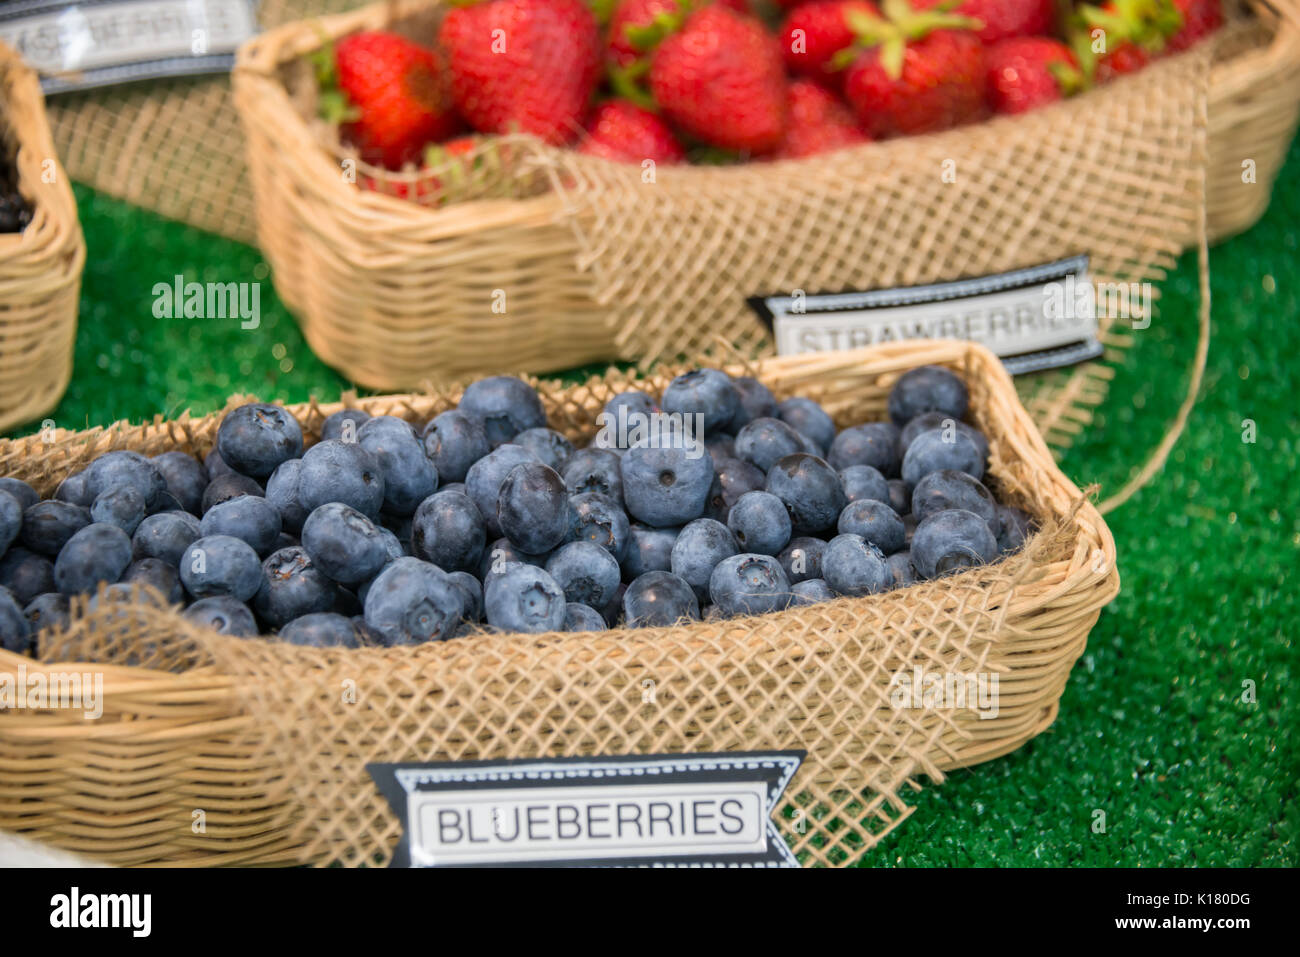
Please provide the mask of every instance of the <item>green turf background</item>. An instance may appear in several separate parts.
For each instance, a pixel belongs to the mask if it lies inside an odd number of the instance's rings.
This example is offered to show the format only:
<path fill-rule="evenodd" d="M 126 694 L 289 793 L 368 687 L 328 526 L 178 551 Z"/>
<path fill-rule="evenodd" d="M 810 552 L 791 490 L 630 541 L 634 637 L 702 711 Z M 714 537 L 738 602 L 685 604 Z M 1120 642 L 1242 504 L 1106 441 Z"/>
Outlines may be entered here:
<path fill-rule="evenodd" d="M 1012 755 L 953 774 L 943 786 L 924 789 L 911 819 L 862 862 L 867 865 L 1296 865 L 1299 833 L 1295 635 L 1300 622 L 1295 583 L 1300 577 L 1300 495 L 1297 491 L 1297 357 L 1300 353 L 1300 196 L 1300 146 L 1294 144 L 1268 214 L 1258 227 L 1211 250 L 1214 339 L 1200 402 L 1168 466 L 1155 482 L 1109 519 L 1118 544 L 1123 593 L 1103 614 L 1069 683 L 1054 727 Z M 170 222 L 80 187 L 77 196 L 88 248 L 73 383 L 52 418 L 64 429 L 217 408 L 236 390 L 275 400 L 336 399 L 347 383 L 310 354 L 294 322 L 264 282 L 261 327 L 247 332 L 232 321 L 157 320 L 152 316 L 153 286 L 180 274 L 188 280 L 238 282 L 265 280 L 267 271 L 257 250 Z M 1183 394 L 1195 337 L 1196 263 L 1190 254 L 1162 287 L 1161 315 L 1136 340 L 1088 437 L 1066 455 L 1062 467 L 1077 482 L 1115 490 L 1160 437 Z M 1257 425 L 1254 444 L 1242 442 L 1245 418 Z M 1105 833 L 1092 831 L 1095 810 L 1106 812 Z M 1246 681 L 1255 683 L 1256 703 L 1242 702 Z"/>

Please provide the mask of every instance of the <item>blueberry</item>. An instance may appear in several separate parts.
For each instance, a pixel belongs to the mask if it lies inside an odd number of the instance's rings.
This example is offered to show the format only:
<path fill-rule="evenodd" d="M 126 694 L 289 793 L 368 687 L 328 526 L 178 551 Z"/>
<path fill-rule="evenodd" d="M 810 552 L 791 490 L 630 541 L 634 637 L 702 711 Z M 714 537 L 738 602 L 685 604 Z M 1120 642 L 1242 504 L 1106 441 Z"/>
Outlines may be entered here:
<path fill-rule="evenodd" d="M 0 478 L 0 490 L 8 493 L 13 496 L 24 511 L 39 501 L 39 496 L 29 484 L 19 479 L 8 477 Z"/>
<path fill-rule="evenodd" d="M 791 586 L 792 601 L 790 606 L 795 607 L 806 606 L 832 600 L 836 597 L 824 580 L 817 578 L 811 578 L 796 583 Z"/>
<path fill-rule="evenodd" d="M 847 501 L 839 475 L 821 458 L 803 452 L 781 458 L 767 473 L 766 490 L 780 498 L 785 505 L 792 521 L 792 535 L 805 535 L 816 534 L 833 528 Z"/>
<path fill-rule="evenodd" d="M 303 525 L 302 544 L 317 567 L 333 580 L 343 585 L 355 585 L 373 578 L 392 558 L 386 541 L 379 528 L 364 514 L 342 503 L 332 502 L 321 505 L 312 511 Z"/>
<path fill-rule="evenodd" d="M 630 524 L 627 515 L 612 498 L 596 492 L 589 492 L 570 497 L 571 522 L 568 536 L 571 541 L 586 541 L 599 545 L 611 553 L 616 561 L 622 561 L 626 556 L 631 535 Z"/>
<path fill-rule="evenodd" d="M 605 630 L 606 624 L 604 617 L 594 609 L 587 605 L 575 602 L 566 602 L 565 613 L 560 630 L 567 632 L 600 631 Z"/>
<path fill-rule="evenodd" d="M 501 573 L 490 576 L 485 584 L 485 609 L 488 622 L 495 628 L 509 632 L 541 633 L 560 630 L 563 625 L 567 601 L 561 587 L 549 573 L 530 564 L 510 563 Z"/>
<path fill-rule="evenodd" d="M 499 537 L 504 534 L 499 522 L 498 507 L 501 488 L 509 474 L 516 466 L 527 463 L 537 463 L 536 457 L 523 447 L 507 443 L 501 445 L 471 466 L 466 477 L 467 492 L 482 514 L 489 537 Z"/>
<path fill-rule="evenodd" d="M 8 589 L 20 605 L 26 605 L 38 595 L 56 590 L 53 577 L 53 563 L 47 558 L 21 547 L 11 547 L 0 560 L 0 586 Z"/>
<path fill-rule="evenodd" d="M 701 600 L 707 598 L 710 576 L 720 562 L 738 553 L 739 549 L 730 528 L 713 519 L 701 518 L 688 523 L 679 533 L 670 553 L 670 569 L 673 574 L 689 584 Z"/>
<path fill-rule="evenodd" d="M 347 442 L 356 442 L 358 437 L 358 431 L 371 417 L 369 413 L 358 409 L 341 409 L 325 418 L 322 422 L 319 432 L 321 440 L 335 440 Z"/>
<path fill-rule="evenodd" d="M 910 485 L 901 479 L 890 479 L 888 483 L 889 503 L 899 515 L 907 515 L 912 509 L 912 489 Z"/>
<path fill-rule="evenodd" d="M 95 496 L 90 492 L 85 471 L 68 476 L 61 481 L 54 494 L 54 500 L 61 501 L 89 508 Z"/>
<path fill-rule="evenodd" d="M 792 539 L 777 557 L 790 582 L 797 583 L 805 580 L 822 578 L 822 558 L 826 543 L 823 539 L 801 536 Z"/>
<path fill-rule="evenodd" d="M 912 442 L 903 458 L 902 478 L 915 488 L 922 478 L 933 472 L 948 469 L 964 472 L 976 479 L 983 479 L 985 464 L 978 445 L 966 434 L 957 430 L 935 429 L 921 434 Z"/>
<path fill-rule="evenodd" d="M 164 490 L 157 497 L 152 505 L 146 508 L 146 515 L 156 514 L 166 511 L 186 511 L 179 500 L 168 491 Z"/>
<path fill-rule="evenodd" d="M 70 619 L 70 597 L 57 592 L 51 591 L 36 596 L 24 606 L 23 613 L 29 622 L 33 633 L 48 628 L 60 628 L 66 626 Z"/>
<path fill-rule="evenodd" d="M 130 537 L 119 527 L 102 523 L 95 523 L 82 528 L 71 537 L 60 551 L 54 565 L 54 580 L 59 591 L 68 595 L 90 592 L 100 583 L 116 583 L 131 562 L 132 546 Z"/>
<path fill-rule="evenodd" d="M 513 437 L 510 441 L 532 452 L 540 462 L 558 471 L 574 451 L 572 443 L 560 433 L 546 427 L 539 427 L 526 430 Z"/>
<path fill-rule="evenodd" d="M 92 519 L 88 508 L 57 500 L 47 500 L 36 504 L 25 511 L 22 519 L 21 538 L 23 545 L 32 551 L 52 558 L 56 556 L 73 534 L 90 524 Z"/>
<path fill-rule="evenodd" d="M 679 528 L 657 529 L 639 525 L 632 525 L 628 545 L 622 564 L 622 574 L 625 581 L 629 582 L 649 571 L 668 571 L 671 567 L 671 551 L 680 530 Z"/>
<path fill-rule="evenodd" d="M 452 482 L 444 485 L 440 485 L 440 491 L 454 491 L 468 495 L 467 485 L 463 482 Z"/>
<path fill-rule="evenodd" d="M 877 422 L 847 428 L 839 433 L 832 444 L 827 458 L 830 465 L 840 471 L 856 465 L 870 466 L 885 476 L 897 476 L 900 466 L 899 429 L 891 423 Z"/>
<path fill-rule="evenodd" d="M 146 517 L 140 524 L 132 538 L 132 553 L 134 559 L 157 558 L 173 566 L 178 566 L 184 551 L 193 542 L 201 536 L 201 525 L 199 519 L 187 512 L 172 511 Z"/>
<path fill-rule="evenodd" d="M 301 532 L 302 525 L 309 513 L 302 505 L 298 497 L 298 492 L 302 459 L 290 459 L 280 464 L 268 479 L 265 490 L 265 498 L 276 508 L 280 515 L 282 530 L 298 536 Z"/>
<path fill-rule="evenodd" d="M 523 551 L 535 554 L 551 550 L 561 544 L 569 533 L 571 516 L 568 493 L 562 477 L 552 468 L 540 462 L 530 462 L 514 466 L 506 476 L 500 487 L 497 506 L 498 523 L 504 536 Z"/>
<path fill-rule="evenodd" d="M 357 595 L 350 590 L 341 586 L 335 585 L 334 590 L 334 601 L 330 610 L 336 613 L 354 619 L 363 613 L 362 604 Z"/>
<path fill-rule="evenodd" d="M 483 612 L 483 588 L 481 582 L 473 575 L 465 571 L 455 571 L 448 574 L 448 581 L 460 590 L 464 605 L 464 619 L 471 622 L 478 622 L 482 620 Z"/>
<path fill-rule="evenodd" d="M 908 514 L 902 516 L 905 528 L 906 544 L 910 549 L 918 521 L 914 513 L 909 512 Z"/>
<path fill-rule="evenodd" d="M 216 505 L 242 495 L 264 496 L 264 489 L 256 480 L 238 473 L 230 472 L 214 478 L 205 489 L 201 502 L 199 515 L 204 514 Z"/>
<path fill-rule="evenodd" d="M 621 469 L 624 497 L 628 513 L 643 523 L 656 527 L 666 527 L 683 524 L 702 516 L 714 475 L 712 459 L 700 449 L 689 448 L 682 437 L 676 436 L 667 447 L 641 446 L 628 450 L 621 460 Z"/>
<path fill-rule="evenodd" d="M 1034 530 L 1036 524 L 1031 516 L 1021 509 L 1009 506 L 997 505 L 998 526 L 997 539 L 1000 552 L 1005 554 L 1019 550 Z"/>
<path fill-rule="evenodd" d="M 219 595 L 201 599 L 190 605 L 182 614 L 187 620 L 222 634 L 246 637 L 251 637 L 259 634 L 253 614 L 244 603 L 229 596 Z"/>
<path fill-rule="evenodd" d="M 86 493 L 93 499 L 109 489 L 127 485 L 134 487 L 144 501 L 146 507 L 152 506 L 159 494 L 166 490 L 166 482 L 156 465 L 141 454 L 131 451 L 115 451 L 99 456 L 85 470 Z"/>
<path fill-rule="evenodd" d="M 791 586 L 779 562 L 773 556 L 743 553 L 725 559 L 714 569 L 709 581 L 709 596 L 725 617 L 759 614 L 785 609 L 791 603 Z"/>
<path fill-rule="evenodd" d="M 786 545 L 791 537 L 791 520 L 783 502 L 773 494 L 765 491 L 754 491 L 743 494 L 730 511 L 727 524 L 740 548 L 747 552 L 776 556 Z"/>
<path fill-rule="evenodd" d="M 888 397 L 888 412 L 894 423 L 900 427 L 916 416 L 926 412 L 941 412 L 961 420 L 966 414 L 969 403 L 969 392 L 963 381 L 951 371 L 937 366 L 929 365 L 915 368 L 903 374 L 894 385 Z"/>
<path fill-rule="evenodd" d="M 545 570 L 563 590 L 567 602 L 576 602 L 596 608 L 605 607 L 614 596 L 621 579 L 619 564 L 605 548 L 589 542 L 572 542 L 557 549 L 546 562 Z"/>
<path fill-rule="evenodd" d="M 869 499 L 889 503 L 890 499 L 889 483 L 878 469 L 868 465 L 852 465 L 840 470 L 839 474 L 846 498 L 850 503 L 858 500 Z"/>
<path fill-rule="evenodd" d="M 185 598 L 177 567 L 157 558 L 145 558 L 133 562 L 129 565 L 122 576 L 121 581 L 128 584 L 142 584 L 152 586 L 169 604 L 181 604 Z"/>
<path fill-rule="evenodd" d="M 518 378 L 506 376 L 497 376 L 478 380 L 465 389 L 459 404 L 461 410 L 482 420 L 489 443 L 494 447 L 509 443 L 512 437 L 529 429 L 546 426 L 546 414 L 536 390 Z"/>
<path fill-rule="evenodd" d="M 936 412 L 922 413 L 908 422 L 901 430 L 899 436 L 899 453 L 902 457 L 918 435 L 933 429 L 953 428 L 964 433 L 974 441 L 980 450 L 982 460 L 987 460 L 989 453 L 988 439 L 981 432 L 964 422 L 944 413 Z"/>
<path fill-rule="evenodd" d="M 808 398 L 796 397 L 782 401 L 778 407 L 778 416 L 781 420 L 811 441 L 821 450 L 820 454 L 825 455 L 831 446 L 836 434 L 834 422 L 818 403 Z"/>
<path fill-rule="evenodd" d="M 889 504 L 872 499 L 864 499 L 848 503 L 837 522 L 837 531 L 841 534 L 857 534 L 881 550 L 883 554 L 888 555 L 903 549 L 906 544 L 906 531 L 902 520 Z"/>
<path fill-rule="evenodd" d="M 406 645 L 446 639 L 453 635 L 465 614 L 465 595 L 444 571 L 429 563 L 413 557 L 404 557 L 393 562 L 379 574 L 371 584 L 364 601 L 366 623 L 382 636 L 386 645 Z"/>
<path fill-rule="evenodd" d="M 706 437 L 705 445 L 717 469 L 724 460 L 736 460 L 735 443 L 735 437 L 725 433 L 715 433 Z"/>
<path fill-rule="evenodd" d="M 200 512 L 204 492 L 210 480 L 207 470 L 194 456 L 178 451 L 171 451 L 155 456 L 150 460 L 163 477 L 167 492 L 174 497 L 183 509 L 195 514 Z"/>
<path fill-rule="evenodd" d="M 423 439 L 426 456 L 433 462 L 440 480 L 448 482 L 463 482 L 470 467 L 490 452 L 491 447 L 481 419 L 462 410 L 454 409 L 439 414 L 425 426 Z"/>
<path fill-rule="evenodd" d="M 736 458 L 714 460 L 715 472 L 706 506 L 706 516 L 725 523 L 730 512 L 740 497 L 749 492 L 763 490 L 766 483 L 766 474 L 749 462 Z"/>
<path fill-rule="evenodd" d="M 277 543 L 281 530 L 281 516 L 277 508 L 261 496 L 242 495 L 215 505 L 204 514 L 200 527 L 202 536 L 226 535 L 238 538 L 246 542 L 261 556 L 269 555 Z"/>
<path fill-rule="evenodd" d="M 903 587 L 915 583 L 917 579 L 916 572 L 912 563 L 910 550 L 902 550 L 887 556 L 887 563 L 893 582 L 893 587 Z"/>
<path fill-rule="evenodd" d="M 382 635 L 366 623 L 363 614 L 359 613 L 348 616 L 354 627 L 360 647 L 382 647 L 385 643 Z"/>
<path fill-rule="evenodd" d="M 998 554 L 997 542 L 986 521 L 975 513 L 961 509 L 945 509 L 932 514 L 918 524 L 911 547 L 912 562 L 920 578 L 931 579 L 992 561 Z"/>
<path fill-rule="evenodd" d="M 257 593 L 262 581 L 261 563 L 251 546 L 239 539 L 229 536 L 199 537 L 188 546 L 181 558 L 179 568 L 180 578 L 187 592 L 194 598 L 227 595 L 246 603 Z"/>
<path fill-rule="evenodd" d="M 635 429 L 649 424 L 651 416 L 662 411 L 656 401 L 647 393 L 640 391 L 626 391 L 616 395 L 607 402 L 597 420 L 600 430 L 594 442 L 597 449 L 626 449 L 628 436 Z"/>
<path fill-rule="evenodd" d="M 643 574 L 628 585 L 622 599 L 622 609 L 628 628 L 666 627 L 683 620 L 700 620 L 699 605 L 694 589 L 683 579 L 669 572 L 654 571 Z"/>
<path fill-rule="evenodd" d="M 778 417 L 778 403 L 769 388 L 754 377 L 743 376 L 734 378 L 732 382 L 738 392 L 740 400 L 740 408 L 730 424 L 731 431 L 736 431 L 755 419 Z"/>
<path fill-rule="evenodd" d="M 313 613 L 330 611 L 336 602 L 336 586 L 312 561 L 306 550 L 301 547 L 292 547 L 273 552 L 262 564 L 263 577 L 259 588 L 252 600 L 252 606 L 261 620 L 272 628 L 279 628 L 296 618 Z"/>
<path fill-rule="evenodd" d="M 351 618 L 332 612 L 314 612 L 292 620 L 279 630 L 278 639 L 284 642 L 305 647 L 322 648 L 332 647 L 357 648 L 361 646 L 360 636 Z"/>
<path fill-rule="evenodd" d="M 944 509 L 962 509 L 975 513 L 985 520 L 996 537 L 1001 530 L 999 511 L 993 496 L 984 485 L 964 472 L 949 470 L 941 470 L 927 474 L 916 486 L 912 498 L 912 511 L 919 522 Z"/>
<path fill-rule="evenodd" d="M 385 415 L 372 418 L 362 425 L 357 434 L 357 443 L 373 456 L 383 476 L 384 495 L 383 510 L 396 515 L 411 515 L 419 504 L 436 490 L 439 478 L 434 465 L 427 456 L 418 434 L 410 424 L 400 418 Z"/>
<path fill-rule="evenodd" d="M 4 553 L 10 545 L 18 536 L 21 530 L 24 510 L 18 498 L 6 491 L 0 489 L 0 556 Z M 141 513 L 143 508 L 141 503 Z"/>
<path fill-rule="evenodd" d="M 34 649 L 31 623 L 18 603 L 7 589 L 0 588 L 0 648 L 15 654 L 26 654 Z"/>
<path fill-rule="evenodd" d="M 836 595 L 858 597 L 885 591 L 894 584 L 885 555 L 881 550 L 860 535 L 849 533 L 838 535 L 829 542 L 823 555 L 824 580 Z"/>
<path fill-rule="evenodd" d="M 491 575 L 501 573 L 509 563 L 521 563 L 544 567 L 550 553 L 534 555 L 521 552 L 502 536 L 485 548 L 477 570 L 478 578 L 485 583 Z"/>
<path fill-rule="evenodd" d="M 610 497 L 621 509 L 623 501 L 623 485 L 621 471 L 621 457 L 608 449 L 586 448 L 575 452 L 564 464 L 560 471 L 570 495 L 574 496 L 590 492 L 595 492 Z"/>
<path fill-rule="evenodd" d="M 689 372 L 673 379 L 665 390 L 661 405 L 665 412 L 687 416 L 703 415 L 704 432 L 726 431 L 741 408 L 740 394 L 730 377 L 721 371 L 710 369 L 702 369 Z"/>
<path fill-rule="evenodd" d="M 746 425 L 736 434 L 735 445 L 737 457 L 754 465 L 765 473 L 781 458 L 798 453 L 811 451 L 808 442 L 786 423 L 774 418 L 758 418 Z"/>
<path fill-rule="evenodd" d="M 218 449 L 214 446 L 204 458 L 203 464 L 208 476 L 209 480 L 214 480 L 219 476 L 225 474 L 229 474 L 234 471 L 221 457 Z"/>
<path fill-rule="evenodd" d="M 620 583 L 613 600 L 604 608 L 598 610 L 606 624 L 610 628 L 617 627 L 624 614 L 623 600 L 628 588 L 628 583 Z"/>
<path fill-rule="evenodd" d="M 251 403 L 236 408 L 227 413 L 218 427 L 216 445 L 221 457 L 234 471 L 259 479 L 266 479 L 282 461 L 303 456 L 303 434 L 299 424 L 288 411 L 278 406 L 260 403 Z"/>
<path fill-rule="evenodd" d="M 411 549 L 414 556 L 431 563 L 448 572 L 472 571 L 477 568 L 483 555 L 486 538 L 485 524 L 478 508 L 468 496 L 460 492 L 443 490 L 425 499 L 416 510 L 411 526 Z"/>
<path fill-rule="evenodd" d="M 382 471 L 374 456 L 357 443 L 347 443 L 336 440 L 327 440 L 318 443 L 304 453 L 299 472 L 298 501 L 308 513 L 327 503 L 342 503 L 372 519 L 377 518 L 385 499 L 385 485 Z"/>

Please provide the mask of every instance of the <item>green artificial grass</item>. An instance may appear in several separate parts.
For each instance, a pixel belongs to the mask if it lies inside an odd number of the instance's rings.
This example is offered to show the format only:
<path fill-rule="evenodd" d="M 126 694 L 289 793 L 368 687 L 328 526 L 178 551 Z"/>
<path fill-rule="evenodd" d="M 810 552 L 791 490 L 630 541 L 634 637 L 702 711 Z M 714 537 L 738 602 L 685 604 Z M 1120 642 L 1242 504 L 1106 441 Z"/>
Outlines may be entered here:
<path fill-rule="evenodd" d="M 1300 495 L 1296 491 L 1300 333 L 1300 198 L 1291 186 L 1300 178 L 1300 140 L 1293 147 L 1266 218 L 1252 230 L 1211 250 L 1214 336 L 1201 400 L 1169 463 L 1153 483 L 1108 518 L 1118 546 L 1123 592 L 1103 613 L 1065 692 L 1058 719 L 1048 731 L 1013 754 L 951 775 L 946 783 L 915 795 L 916 813 L 861 862 L 866 866 L 1057 865 L 1296 865 L 1299 833 L 1295 639 L 1300 611 L 1288 574 L 1300 571 Z M 336 399 L 348 383 L 310 354 L 296 325 L 274 295 L 260 253 L 80 188 L 76 191 L 88 249 L 73 383 L 51 419 L 66 429 L 219 408 L 231 392 L 252 392 L 266 400 Z M 1190 253 L 1162 286 L 1161 315 L 1136 339 L 1090 432 L 1064 457 L 1063 468 L 1076 482 L 1116 490 L 1157 442 L 1183 395 L 1195 338 L 1196 260 Z M 237 320 L 155 319 L 153 287 L 179 274 L 192 281 L 261 282 L 261 327 L 244 331 Z M 1255 422 L 1256 442 L 1242 442 L 1244 419 Z M 1254 682 L 1256 703 L 1241 700 L 1246 681 Z M 1093 832 L 1096 810 L 1105 811 L 1105 833 Z"/>

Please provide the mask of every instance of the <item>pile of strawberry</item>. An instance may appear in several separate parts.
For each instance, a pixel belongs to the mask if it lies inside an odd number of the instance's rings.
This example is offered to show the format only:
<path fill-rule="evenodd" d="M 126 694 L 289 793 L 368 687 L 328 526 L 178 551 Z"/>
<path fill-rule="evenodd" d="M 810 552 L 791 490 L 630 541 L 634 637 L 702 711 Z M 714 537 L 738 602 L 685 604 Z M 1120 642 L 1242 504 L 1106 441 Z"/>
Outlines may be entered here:
<path fill-rule="evenodd" d="M 1061 6 L 1057 0 L 774 0 L 784 9 L 760 7 L 771 0 L 487 0 L 455 0 L 428 47 L 385 31 L 346 36 L 325 54 L 323 105 L 364 160 L 393 169 L 464 154 L 474 142 L 463 135 L 522 132 L 596 156 L 634 163 L 724 162 L 756 158 L 803 157 L 875 139 L 948 129 L 996 113 L 1021 113 L 1141 68 L 1157 56 L 1185 49 L 1222 25 L 1221 0 L 1117 0 Z"/>

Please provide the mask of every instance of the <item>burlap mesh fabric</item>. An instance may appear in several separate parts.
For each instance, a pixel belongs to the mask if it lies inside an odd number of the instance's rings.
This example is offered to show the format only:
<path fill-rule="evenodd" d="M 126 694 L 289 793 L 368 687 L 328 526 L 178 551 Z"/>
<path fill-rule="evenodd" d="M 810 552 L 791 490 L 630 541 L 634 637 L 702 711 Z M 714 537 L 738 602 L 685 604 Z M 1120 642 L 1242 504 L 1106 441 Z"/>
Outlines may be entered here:
<path fill-rule="evenodd" d="M 1058 471 L 996 358 L 981 348 L 946 342 L 897 345 L 853 353 L 764 360 L 751 369 L 782 397 L 800 393 L 820 400 L 841 425 L 882 417 L 889 386 L 907 367 L 937 361 L 962 373 L 971 386 L 974 421 L 991 437 L 991 482 L 1001 498 L 1029 509 L 1043 525 L 1023 552 L 1003 562 L 903 591 L 748 619 L 671 628 L 537 636 L 482 634 L 408 649 L 312 650 L 259 639 L 229 639 L 197 629 L 152 596 L 81 612 L 67 631 L 42 636 L 39 667 L 91 661 L 105 674 L 105 717 L 91 724 L 65 712 L 0 712 L 0 828 L 123 863 L 386 863 L 400 827 L 364 769 L 367 762 L 802 748 L 809 753 L 777 816 L 778 827 L 805 865 L 843 865 L 859 859 L 912 811 L 907 796 L 927 778 L 1008 752 L 1052 723 L 1067 676 L 1101 610 L 1119 588 L 1113 542 L 1099 514 Z M 0 469 L 49 490 L 66 474 L 108 448 L 208 450 L 220 415 L 77 433 L 55 433 L 0 443 Z M 969 708 L 895 707 L 895 675 L 930 673 L 995 673 L 1000 681 L 998 714 L 986 720 Z M 613 372 L 578 386 L 538 383 L 552 424 L 575 440 L 589 436 L 606 398 L 635 381 Z M 454 392 L 359 399 L 360 408 L 422 421 L 455 402 Z M 339 405 L 294 407 L 309 434 Z M 659 391 L 671 369 L 636 385 Z M 0 667 L 16 668 L 20 659 L 0 652 Z M 204 832 L 194 832 L 195 811 L 203 811 Z"/>

